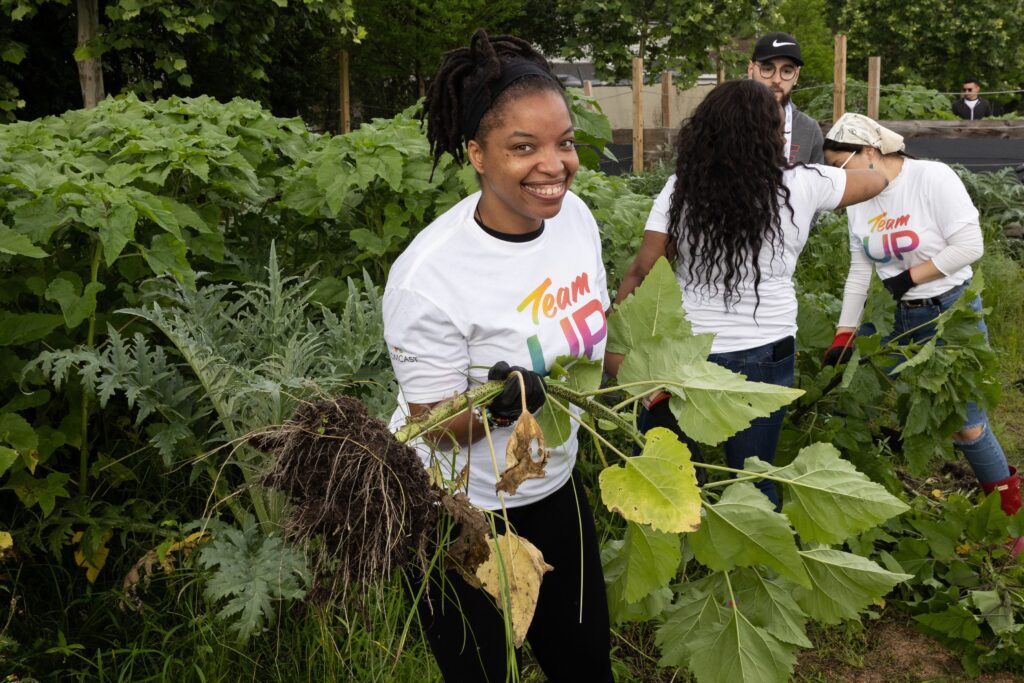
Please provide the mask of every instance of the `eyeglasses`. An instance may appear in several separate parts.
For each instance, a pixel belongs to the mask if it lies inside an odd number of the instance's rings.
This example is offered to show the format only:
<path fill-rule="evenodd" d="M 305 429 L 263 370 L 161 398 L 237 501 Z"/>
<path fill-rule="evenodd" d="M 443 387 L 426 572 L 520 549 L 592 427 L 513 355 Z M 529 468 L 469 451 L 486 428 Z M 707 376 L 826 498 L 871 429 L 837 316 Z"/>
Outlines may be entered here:
<path fill-rule="evenodd" d="M 852 158 L 856 155 L 857 151 L 855 150 L 850 153 L 850 154 L 847 158 L 847 159 L 837 168 L 841 170 L 845 168 L 845 167 Z"/>
<path fill-rule="evenodd" d="M 798 72 L 799 67 L 789 64 L 783 64 L 778 70 L 780 78 L 784 81 L 789 81 L 794 79 Z M 772 78 L 776 72 L 776 65 L 769 62 L 758 62 L 758 72 L 761 77 L 765 79 Z"/>

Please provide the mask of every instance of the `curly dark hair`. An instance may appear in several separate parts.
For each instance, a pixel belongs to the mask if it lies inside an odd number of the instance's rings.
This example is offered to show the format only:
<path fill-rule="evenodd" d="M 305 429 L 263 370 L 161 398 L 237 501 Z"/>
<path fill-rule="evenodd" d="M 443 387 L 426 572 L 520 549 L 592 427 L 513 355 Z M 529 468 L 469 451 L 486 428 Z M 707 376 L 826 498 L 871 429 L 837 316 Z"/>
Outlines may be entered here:
<path fill-rule="evenodd" d="M 489 36 L 483 28 L 474 33 L 469 47 L 457 48 L 446 53 L 438 72 L 427 90 L 421 121 L 427 122 L 427 136 L 436 166 L 441 156 L 446 152 L 452 155 L 458 163 L 463 163 L 465 158 L 464 146 L 467 141 L 463 127 L 463 92 L 485 87 L 500 77 L 502 65 L 518 61 L 533 62 L 550 72 L 550 64 L 527 41 L 509 35 Z M 511 102 L 526 94 L 548 89 L 564 96 L 564 88 L 553 75 L 549 78 L 532 75 L 518 80 L 504 90 L 489 107 L 473 138 L 482 141 L 495 126 L 500 124 L 502 111 Z"/>
<path fill-rule="evenodd" d="M 677 141 L 678 160 L 669 216 L 668 256 L 673 265 L 681 264 L 689 282 L 716 295 L 723 289 L 727 309 L 739 299 L 738 284 L 752 272 L 755 286 L 755 312 L 760 302 L 759 287 L 762 275 L 758 257 L 765 242 L 771 245 L 773 258 L 781 251 L 783 238 L 781 213 L 783 205 L 792 212 L 789 191 L 783 183 L 784 157 L 782 109 L 768 88 L 752 80 L 727 81 L 713 89 L 680 129 Z"/>

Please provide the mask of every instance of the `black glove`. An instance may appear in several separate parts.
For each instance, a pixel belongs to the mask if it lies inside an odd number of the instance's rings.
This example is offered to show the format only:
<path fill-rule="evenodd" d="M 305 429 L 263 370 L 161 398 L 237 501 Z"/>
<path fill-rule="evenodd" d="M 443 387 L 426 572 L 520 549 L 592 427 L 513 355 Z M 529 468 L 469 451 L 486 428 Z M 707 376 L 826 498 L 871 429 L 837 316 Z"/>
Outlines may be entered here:
<path fill-rule="evenodd" d="M 843 332 L 836 334 L 831 345 L 826 351 L 823 358 L 823 365 L 834 366 L 840 364 L 844 364 L 848 363 L 853 353 L 853 342 L 855 335 L 851 332 Z"/>
<path fill-rule="evenodd" d="M 898 275 L 882 280 L 882 283 L 894 298 L 896 302 L 900 302 L 905 294 L 916 285 L 912 279 L 910 269 L 903 271 Z"/>
<path fill-rule="evenodd" d="M 517 371 L 522 374 L 528 412 L 534 413 L 544 404 L 546 396 L 543 378 L 538 374 L 519 366 L 509 366 L 505 361 L 500 361 L 488 370 L 488 381 L 505 380 L 505 385 L 501 393 L 488 404 L 487 409 L 493 416 L 505 420 L 512 420 L 518 418 L 522 411 L 520 381 L 518 377 L 510 374 Z"/>

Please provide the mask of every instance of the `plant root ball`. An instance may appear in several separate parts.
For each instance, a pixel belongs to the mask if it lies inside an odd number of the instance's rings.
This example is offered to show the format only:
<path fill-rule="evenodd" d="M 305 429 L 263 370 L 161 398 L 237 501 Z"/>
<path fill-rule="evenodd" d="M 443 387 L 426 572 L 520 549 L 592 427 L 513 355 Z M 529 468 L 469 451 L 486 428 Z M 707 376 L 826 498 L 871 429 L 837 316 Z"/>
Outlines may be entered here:
<path fill-rule="evenodd" d="M 294 504 L 286 521 L 286 535 L 313 547 L 314 596 L 344 596 L 352 585 L 364 591 L 375 582 L 387 579 L 394 570 L 422 556 L 435 529 L 440 500 L 420 459 L 411 448 L 395 440 L 384 422 L 369 415 L 361 402 L 348 396 L 300 404 L 292 418 L 278 429 L 249 437 L 252 446 L 276 454 L 272 469 L 262 478 L 265 485 L 287 493 Z"/>

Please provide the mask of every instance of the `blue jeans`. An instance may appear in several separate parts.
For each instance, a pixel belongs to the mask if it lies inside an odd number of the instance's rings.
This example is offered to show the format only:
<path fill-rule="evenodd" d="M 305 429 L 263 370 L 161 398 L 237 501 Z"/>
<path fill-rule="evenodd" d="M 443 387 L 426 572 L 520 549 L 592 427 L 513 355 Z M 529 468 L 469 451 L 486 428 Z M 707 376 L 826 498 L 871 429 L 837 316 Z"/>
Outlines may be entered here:
<path fill-rule="evenodd" d="M 984 431 L 977 439 L 967 442 L 954 440 L 954 446 L 964 454 L 979 481 L 985 483 L 999 481 L 1009 476 L 1010 472 L 1003 449 L 989 428 L 986 412 L 975 402 L 971 401 L 966 404 L 967 419 L 961 429 L 982 427 Z M 935 335 L 936 327 L 932 321 L 956 302 L 969 285 L 969 281 L 936 297 L 938 301 L 927 305 L 912 307 L 897 305 L 893 331 L 881 340 L 886 343 L 910 330 L 914 331 L 899 338 L 898 343 L 902 345 L 912 342 L 924 343 Z M 858 334 L 870 335 L 876 332 L 872 323 L 866 323 L 858 330 Z M 977 297 L 971 304 L 972 310 L 981 311 L 982 305 L 981 297 Z M 978 323 L 978 327 L 988 341 L 987 326 L 982 318 Z M 942 344 L 941 338 L 937 343 Z"/>
<path fill-rule="evenodd" d="M 740 351 L 710 354 L 708 360 L 737 373 L 745 375 L 748 380 L 789 387 L 793 387 L 795 355 L 792 350 L 792 336 L 783 340 Z M 742 469 L 746 458 L 755 456 L 769 463 L 774 461 L 786 407 L 782 407 L 767 417 L 754 419 L 749 427 L 726 440 L 724 447 L 727 467 Z M 673 430 L 681 440 L 689 446 L 697 460 L 700 456 L 699 446 L 679 429 L 678 424 L 666 425 L 646 409 L 642 409 L 638 418 L 638 427 L 643 433 L 655 426 L 666 426 Z M 774 481 L 761 480 L 756 485 L 772 502 L 777 510 L 781 509 L 780 499 Z M 776 348 L 789 347 L 781 358 Z"/>

